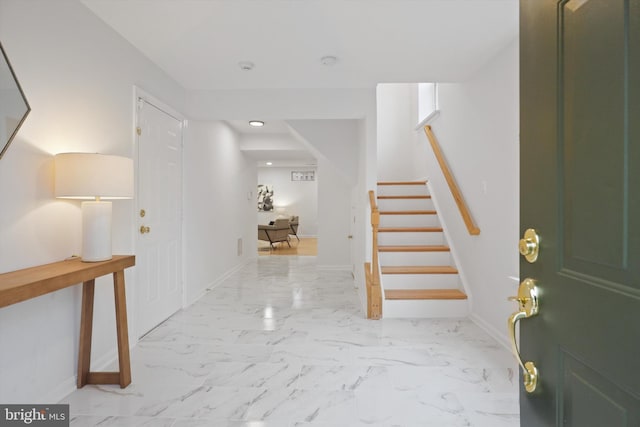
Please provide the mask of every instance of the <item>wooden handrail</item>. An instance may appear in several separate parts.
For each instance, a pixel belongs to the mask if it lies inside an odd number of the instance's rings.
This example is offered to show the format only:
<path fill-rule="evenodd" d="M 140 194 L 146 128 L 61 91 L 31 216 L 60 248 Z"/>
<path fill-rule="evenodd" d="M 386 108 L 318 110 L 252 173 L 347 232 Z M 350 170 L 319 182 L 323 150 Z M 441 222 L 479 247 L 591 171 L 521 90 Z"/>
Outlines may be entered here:
<path fill-rule="evenodd" d="M 377 210 L 377 205 L 375 199 L 375 194 L 373 190 L 370 190 L 369 193 L 369 197 L 370 205 L 372 212 L 375 210 Z"/>
<path fill-rule="evenodd" d="M 429 140 L 434 153 L 449 187 L 453 197 L 457 205 L 461 215 L 470 235 L 480 235 L 480 230 L 474 222 L 458 186 L 448 166 L 435 136 L 430 125 L 425 125 L 424 130 Z"/>
<path fill-rule="evenodd" d="M 375 194 L 372 189 L 369 193 L 369 198 L 371 209 L 371 221 L 373 237 L 372 258 L 372 264 L 365 263 L 365 272 L 367 291 L 367 318 L 374 319 L 380 319 L 382 316 L 382 295 L 379 271 L 378 248 L 378 229 L 380 221 L 380 214 L 376 202 Z"/>

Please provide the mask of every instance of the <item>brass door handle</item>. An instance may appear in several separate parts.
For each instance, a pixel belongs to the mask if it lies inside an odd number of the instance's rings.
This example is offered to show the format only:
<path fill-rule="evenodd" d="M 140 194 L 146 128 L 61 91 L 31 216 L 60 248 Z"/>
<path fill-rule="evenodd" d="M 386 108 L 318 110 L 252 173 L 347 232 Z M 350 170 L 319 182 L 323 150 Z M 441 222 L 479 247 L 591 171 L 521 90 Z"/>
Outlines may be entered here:
<path fill-rule="evenodd" d="M 526 391 L 530 393 L 536 390 L 539 374 L 538 370 L 533 362 L 529 361 L 524 364 L 520 354 L 516 340 L 516 323 L 522 319 L 534 316 L 538 313 L 539 307 L 537 291 L 534 279 L 525 279 L 519 286 L 517 297 L 509 297 L 509 300 L 517 301 L 519 305 L 519 310 L 511 315 L 508 320 L 509 337 L 511 341 L 512 351 L 523 371 L 523 381 Z"/>
<path fill-rule="evenodd" d="M 150 227 L 146 226 L 145 228 L 145 226 L 141 226 L 140 228 L 140 232 L 141 234 L 150 233 Z"/>

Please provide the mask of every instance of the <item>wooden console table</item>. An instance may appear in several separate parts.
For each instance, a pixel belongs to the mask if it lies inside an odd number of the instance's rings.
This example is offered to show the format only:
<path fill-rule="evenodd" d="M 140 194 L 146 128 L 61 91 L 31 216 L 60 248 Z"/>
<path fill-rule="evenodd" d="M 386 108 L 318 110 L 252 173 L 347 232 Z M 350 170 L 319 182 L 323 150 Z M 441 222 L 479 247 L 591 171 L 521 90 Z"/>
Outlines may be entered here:
<path fill-rule="evenodd" d="M 77 385 L 80 389 L 87 384 L 119 384 L 122 389 L 131 384 L 130 355 L 129 351 L 125 288 L 124 269 L 135 265 L 135 255 L 114 255 L 110 261 L 84 263 L 78 258 L 34 267 L 7 273 L 0 274 L 0 308 L 27 300 L 83 282 L 83 289 L 80 330 Z M 119 372 L 90 372 L 90 366 L 95 278 L 113 273 L 119 367 Z"/>

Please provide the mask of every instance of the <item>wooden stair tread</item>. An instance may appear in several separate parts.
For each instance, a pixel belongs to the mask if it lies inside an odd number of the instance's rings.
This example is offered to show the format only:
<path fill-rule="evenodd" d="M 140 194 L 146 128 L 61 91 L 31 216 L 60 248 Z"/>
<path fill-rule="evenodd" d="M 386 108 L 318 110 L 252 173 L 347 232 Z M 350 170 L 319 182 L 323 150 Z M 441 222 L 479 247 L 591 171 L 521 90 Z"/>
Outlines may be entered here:
<path fill-rule="evenodd" d="M 381 200 L 386 199 L 390 200 L 391 199 L 399 199 L 397 200 L 404 199 L 431 199 L 431 195 L 378 195 L 377 198 Z"/>
<path fill-rule="evenodd" d="M 449 266 L 385 266 L 381 267 L 381 274 L 457 274 L 458 272 L 456 268 Z"/>
<path fill-rule="evenodd" d="M 380 227 L 377 232 L 442 232 L 444 228 L 438 227 Z"/>
<path fill-rule="evenodd" d="M 442 245 L 382 245 L 378 247 L 379 252 L 446 252 L 451 251 L 449 247 Z"/>
<path fill-rule="evenodd" d="M 376 185 L 383 186 L 390 186 L 417 185 L 426 185 L 427 181 L 423 181 L 379 181 Z"/>
<path fill-rule="evenodd" d="M 380 215 L 435 215 L 438 213 L 434 210 L 408 210 L 404 211 L 379 211 Z"/>
<path fill-rule="evenodd" d="M 422 290 L 420 289 L 416 290 L 410 289 L 396 289 L 394 290 L 385 290 L 385 299 L 388 300 L 460 300 L 467 299 L 467 295 L 458 289 L 426 289 Z"/>

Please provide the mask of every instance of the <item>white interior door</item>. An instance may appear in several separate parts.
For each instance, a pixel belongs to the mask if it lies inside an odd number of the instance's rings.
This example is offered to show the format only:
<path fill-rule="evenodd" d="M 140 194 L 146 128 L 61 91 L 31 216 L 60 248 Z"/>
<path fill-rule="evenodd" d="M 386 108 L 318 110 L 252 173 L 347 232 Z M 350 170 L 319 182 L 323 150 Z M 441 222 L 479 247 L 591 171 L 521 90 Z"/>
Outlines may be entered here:
<path fill-rule="evenodd" d="M 138 163 L 138 213 L 136 266 L 137 282 L 137 336 L 142 336 L 181 308 L 182 301 L 181 237 L 182 185 L 182 136 L 183 122 L 143 98 L 139 98 L 137 105 Z"/>

